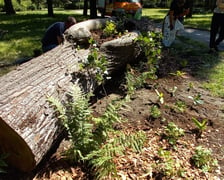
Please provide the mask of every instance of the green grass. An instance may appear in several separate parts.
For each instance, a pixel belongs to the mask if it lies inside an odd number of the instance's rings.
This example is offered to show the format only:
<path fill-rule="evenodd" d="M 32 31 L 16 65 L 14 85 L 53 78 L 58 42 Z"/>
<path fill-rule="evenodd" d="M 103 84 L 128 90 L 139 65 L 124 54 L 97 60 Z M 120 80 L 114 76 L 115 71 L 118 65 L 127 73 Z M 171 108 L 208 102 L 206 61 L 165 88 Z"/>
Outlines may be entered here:
<path fill-rule="evenodd" d="M 211 21 L 212 13 L 207 13 L 205 14 L 193 14 L 192 18 L 185 18 L 184 25 L 187 26 L 195 28 L 205 29 L 208 30 L 210 29 L 210 25 Z M 147 8 L 144 8 L 143 11 L 143 16 L 150 17 L 148 18 L 152 19 L 156 22 L 162 22 L 165 16 L 168 12 L 168 9 L 161 9 L 155 8 L 151 9 Z"/>
<path fill-rule="evenodd" d="M 185 37 L 178 37 L 178 40 L 182 43 L 176 43 L 171 47 L 173 48 L 172 53 L 177 57 L 179 62 L 183 61 L 187 61 L 192 64 L 195 64 L 193 68 L 192 75 L 201 82 L 201 86 L 205 89 L 209 90 L 211 94 L 215 96 L 224 97 L 224 87 L 223 89 L 224 83 L 224 52 L 220 52 L 217 54 L 208 54 L 208 49 L 209 51 L 208 45 Z"/>
<path fill-rule="evenodd" d="M 4 30 L 8 31 L 0 41 L 0 64 L 11 63 L 20 58 L 29 57 L 33 57 L 33 51 L 37 49 L 41 50 L 41 39 L 47 27 L 51 24 L 57 21 L 64 21 L 67 16 L 71 15 L 75 17 L 79 22 L 87 18 L 79 14 L 74 10 L 69 10 L 63 11 L 54 9 L 55 17 L 53 18 L 47 16 L 47 10 L 37 11 L 29 11 L 17 12 L 17 14 L 9 16 L 2 13 L 0 14 L 1 18 L 0 30 Z M 0 75 L 6 73 L 1 70 Z"/>

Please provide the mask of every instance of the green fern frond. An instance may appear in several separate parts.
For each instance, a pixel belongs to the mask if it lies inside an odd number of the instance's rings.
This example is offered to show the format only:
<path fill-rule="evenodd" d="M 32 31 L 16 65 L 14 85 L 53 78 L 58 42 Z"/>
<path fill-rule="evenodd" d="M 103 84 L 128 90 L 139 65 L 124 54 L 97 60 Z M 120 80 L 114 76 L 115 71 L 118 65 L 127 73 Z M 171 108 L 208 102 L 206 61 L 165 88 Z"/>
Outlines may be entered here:
<path fill-rule="evenodd" d="M 66 113 L 66 111 L 62 103 L 57 99 L 52 97 L 48 97 L 48 99 L 47 99 L 50 104 L 54 109 L 57 114 L 58 112 L 58 118 L 61 120 L 66 120 L 65 111 Z"/>

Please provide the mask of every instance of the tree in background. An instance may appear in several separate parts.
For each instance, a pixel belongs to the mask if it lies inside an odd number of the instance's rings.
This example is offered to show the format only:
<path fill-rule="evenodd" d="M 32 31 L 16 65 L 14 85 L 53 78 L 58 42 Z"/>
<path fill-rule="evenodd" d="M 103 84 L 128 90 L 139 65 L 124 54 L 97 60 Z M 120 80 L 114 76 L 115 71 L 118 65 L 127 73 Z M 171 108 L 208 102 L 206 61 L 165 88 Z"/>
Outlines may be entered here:
<path fill-rule="evenodd" d="M 47 0 L 48 14 L 48 16 L 53 17 L 54 17 L 53 8 L 53 4 L 52 0 Z"/>
<path fill-rule="evenodd" d="M 88 6 L 89 0 L 84 0 L 84 4 L 83 13 L 84 16 L 87 16 Z"/>
<path fill-rule="evenodd" d="M 6 14 L 10 15 L 15 14 L 16 14 L 16 13 L 13 7 L 12 0 L 4 0 L 4 5 Z"/>
<path fill-rule="evenodd" d="M 90 18 L 92 19 L 97 17 L 97 13 L 96 4 L 96 0 L 90 0 Z"/>

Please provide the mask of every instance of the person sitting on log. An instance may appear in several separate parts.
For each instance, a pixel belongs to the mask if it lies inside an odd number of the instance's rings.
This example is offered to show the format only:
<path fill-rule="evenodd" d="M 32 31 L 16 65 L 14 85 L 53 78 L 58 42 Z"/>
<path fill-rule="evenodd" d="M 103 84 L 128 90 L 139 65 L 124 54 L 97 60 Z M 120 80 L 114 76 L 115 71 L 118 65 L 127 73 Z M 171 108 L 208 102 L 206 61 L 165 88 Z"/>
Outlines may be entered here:
<path fill-rule="evenodd" d="M 74 17 L 70 16 L 69 16 L 65 22 L 56 22 L 49 26 L 46 31 L 41 41 L 42 43 L 42 48 L 43 52 L 46 52 L 54 48 L 60 44 L 64 41 L 63 34 L 65 31 L 67 29 L 73 25 L 76 24 L 76 19 Z"/>

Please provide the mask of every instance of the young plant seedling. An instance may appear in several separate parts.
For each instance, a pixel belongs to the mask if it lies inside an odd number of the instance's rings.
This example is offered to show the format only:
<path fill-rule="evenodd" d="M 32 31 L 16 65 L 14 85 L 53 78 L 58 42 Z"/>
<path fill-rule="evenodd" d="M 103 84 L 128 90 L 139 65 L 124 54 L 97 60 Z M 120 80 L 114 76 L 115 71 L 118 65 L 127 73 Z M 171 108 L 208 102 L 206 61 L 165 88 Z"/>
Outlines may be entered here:
<path fill-rule="evenodd" d="M 207 119 L 203 119 L 202 122 L 201 122 L 195 118 L 193 116 L 192 120 L 198 129 L 199 131 L 197 135 L 198 138 L 200 138 L 203 132 L 206 130 L 207 126 Z"/>

